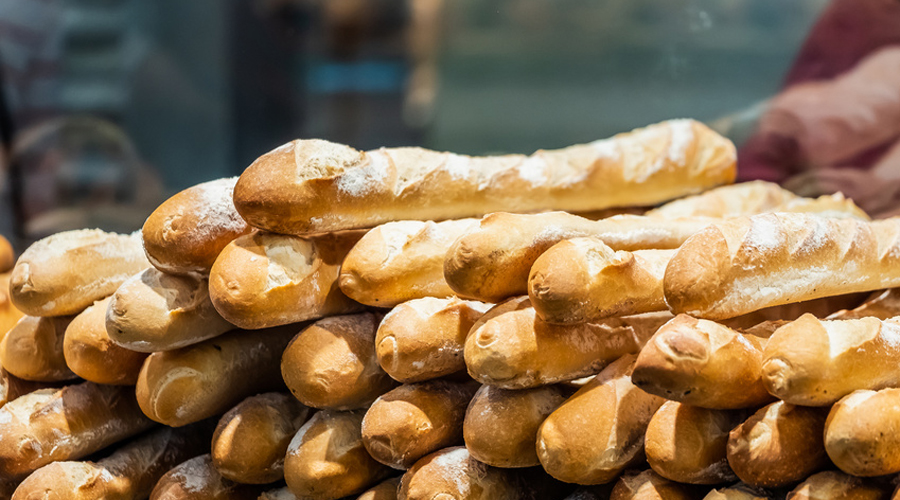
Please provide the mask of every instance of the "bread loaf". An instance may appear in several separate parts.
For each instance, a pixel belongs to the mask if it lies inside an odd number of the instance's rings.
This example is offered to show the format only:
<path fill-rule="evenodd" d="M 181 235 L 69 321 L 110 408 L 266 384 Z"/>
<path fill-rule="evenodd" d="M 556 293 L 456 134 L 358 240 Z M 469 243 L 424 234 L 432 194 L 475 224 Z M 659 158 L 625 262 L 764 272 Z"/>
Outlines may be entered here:
<path fill-rule="evenodd" d="M 498 302 L 509 297 L 527 293 L 529 273 L 537 258 L 552 246 L 563 240 L 580 237 L 597 237 L 613 250 L 672 249 L 679 247 L 687 238 L 718 219 L 702 218 L 672 219 L 624 215 L 596 221 L 561 212 L 525 215 L 504 213 L 491 214 L 481 219 L 478 226 L 457 239 L 447 252 L 444 264 L 444 276 L 450 287 L 460 296 L 491 302 Z"/>
<path fill-rule="evenodd" d="M 66 329 L 73 318 L 69 316 L 57 317 L 44 317 L 26 316 L 21 319 L 0 342 L 0 363 L 8 371 L 21 379 L 43 382 L 50 382 L 70 380 L 78 377 L 68 368 L 64 355 L 64 338 Z"/>
<path fill-rule="evenodd" d="M 855 500 L 887 500 L 890 496 L 890 490 L 882 486 L 858 477 L 851 476 L 837 471 L 824 471 L 812 475 L 786 495 L 786 500 L 834 500 L 838 499 Z"/>
<path fill-rule="evenodd" d="M 536 447 L 541 464 L 550 475 L 562 481 L 580 484 L 599 484 L 612 481 L 626 468 L 643 460 L 644 437 L 647 426 L 652 416 L 663 403 L 663 399 L 644 392 L 631 383 L 631 372 L 635 359 L 635 355 L 626 355 L 610 365 L 553 412 L 539 428 Z"/>
<path fill-rule="evenodd" d="M 474 325 L 466 341 L 464 355 L 469 374 L 481 383 L 508 389 L 521 389 L 576 379 L 597 373 L 610 363 L 624 354 L 637 353 L 654 332 L 671 317 L 667 312 L 610 319 L 597 324 L 553 325 L 539 320 L 527 296 L 511 299 L 493 308 Z"/>
<path fill-rule="evenodd" d="M 819 318 L 826 318 L 847 308 L 854 308 L 862 304 L 872 293 L 858 293 L 838 295 L 799 302 L 768 307 L 732 318 L 718 321 L 719 323 L 732 328 L 743 330 L 768 321 L 792 321 L 807 313 Z"/>
<path fill-rule="evenodd" d="M 57 500 L 128 500 L 148 497 L 159 479 L 170 469 L 202 452 L 208 444 L 209 432 L 202 423 L 178 429 L 161 427 L 119 448 L 110 455 L 96 462 L 55 462 L 38 469 L 22 482 L 13 496 L 13 500 L 29 500 L 38 498 Z"/>
<path fill-rule="evenodd" d="M 228 244 L 221 252 L 210 272 L 209 290 L 211 299 L 216 309 L 225 319 L 241 328 L 256 329 L 281 325 L 360 310 L 361 306 L 348 298 L 338 289 L 338 279 L 341 263 L 348 252 L 363 234 L 358 231 L 303 237 L 298 237 L 258 232 L 239 237 Z"/>
<path fill-rule="evenodd" d="M 202 183 L 181 191 L 162 203 L 146 220 L 142 229 L 145 251 L 150 262 L 158 269 L 167 273 L 181 275 L 193 273 L 208 274 L 219 253 L 230 241 L 249 232 L 250 228 L 237 212 L 233 203 L 233 193 L 237 178 L 225 178 Z"/>
<path fill-rule="evenodd" d="M 55 383 L 50 383 L 29 381 L 19 378 L 11 374 L 0 365 L 0 407 L 20 396 L 45 388 L 52 387 Z M 3 488 L 0 488 L 1 493 Z M 3 498 L 1 494 L 0 498 Z"/>
<path fill-rule="evenodd" d="M 737 480 L 727 463 L 726 448 L 730 431 L 745 420 L 749 413 L 737 411 L 714 410 L 691 406 L 674 401 L 668 401 L 657 410 L 649 422 L 645 436 L 645 450 L 648 463 L 657 474 L 670 480 L 682 483 L 699 484 L 720 484 Z"/>
<path fill-rule="evenodd" d="M 15 263 L 15 253 L 9 241 L 4 236 L 0 235 L 0 273 L 7 273 L 12 269 Z"/>
<path fill-rule="evenodd" d="M 712 321 L 696 319 L 682 314 L 662 326 L 647 343 L 638 356 L 632 377 L 633 383 L 647 392 L 687 404 L 713 409 L 734 409 L 758 407 L 772 400 L 762 380 L 762 350 L 767 339 L 754 335 L 743 334 Z"/>
<path fill-rule="evenodd" d="M 838 311 L 830 315 L 827 319 L 859 319 L 867 317 L 873 317 L 884 320 L 898 316 L 900 316 L 900 288 L 893 288 L 873 293 L 864 303 L 853 309 Z"/>
<path fill-rule="evenodd" d="M 140 234 L 123 235 L 96 230 L 77 230 L 59 233 L 40 240 L 29 247 L 19 258 L 12 272 L 10 282 L 10 297 L 14 305 L 26 314 L 34 316 L 56 316 L 77 314 L 93 303 L 112 294 L 126 279 L 149 266 L 143 250 Z"/>
<path fill-rule="evenodd" d="M 735 474 L 744 482 L 754 487 L 775 488 L 786 487 L 797 483 L 826 466 L 828 459 L 825 453 L 823 434 L 827 413 L 826 409 L 795 406 L 779 400 L 761 409 L 730 432 L 727 448 L 728 462 Z"/>
<path fill-rule="evenodd" d="M 844 472 L 857 476 L 870 477 L 900 472 L 900 389 L 892 388 L 878 391 L 861 390 L 854 392 L 838 401 L 831 409 L 824 427 L 825 450 L 834 464 Z"/>
<path fill-rule="evenodd" d="M 287 393 L 264 393 L 246 399 L 227 412 L 219 421 L 212 438 L 211 456 L 214 466 L 223 477 L 240 483 L 265 484 L 283 479 L 284 458 L 290 441 L 308 417 L 311 411 Z"/>
<path fill-rule="evenodd" d="M 248 396 L 283 388 L 278 362 L 286 345 L 300 326 L 291 325 L 259 332 L 236 331 L 178 350 L 154 353 L 147 358 L 141 370 L 136 387 L 137 400 L 145 414 L 155 421 L 174 427 L 185 425 L 221 414 Z"/>
<path fill-rule="evenodd" d="M 398 491 L 400 479 L 398 476 L 394 478 L 388 479 L 371 488 L 358 497 L 357 500 L 398 500 Z"/>
<path fill-rule="evenodd" d="M 366 312 L 352 315 L 336 316 L 319 320 L 296 335 L 285 350 L 281 362 L 282 377 L 293 395 L 305 405 L 322 409 L 351 410 L 365 407 L 397 384 L 380 368 L 375 352 L 375 332 L 380 320 L 380 315 Z"/>
<path fill-rule="evenodd" d="M 257 485 L 246 485 L 232 482 L 222 477 L 214 467 L 209 454 L 205 454 L 191 459 L 182 463 L 168 472 L 157 482 L 150 496 L 150 500 L 256 500 L 264 487 Z"/>
<path fill-rule="evenodd" d="M 733 144 L 697 121 L 672 120 L 603 140 L 554 151 L 538 151 L 531 156 L 515 155 L 476 158 L 415 148 L 387 148 L 366 152 L 321 140 L 296 140 L 259 157 L 240 177 L 234 191 L 234 203 L 241 215 L 254 227 L 280 233 L 297 234 L 373 226 L 414 216 L 423 220 L 459 219 L 497 211 L 533 212 L 543 210 L 587 211 L 619 206 L 651 205 L 734 181 L 736 156 Z"/>
<path fill-rule="evenodd" d="M 406 301 L 427 297 L 447 298 L 453 295 L 453 291 L 445 281 L 443 273 L 443 263 L 448 249 L 458 237 L 478 225 L 478 219 L 463 219 L 438 222 L 424 221 L 400 221 L 383 224 L 366 233 L 346 256 L 340 271 L 340 289 L 349 297 L 363 304 L 379 307 L 391 307 Z"/>
<path fill-rule="evenodd" d="M 664 282 L 666 300 L 673 311 L 709 319 L 723 319 L 733 317 L 766 307 L 835 295 L 868 291 L 900 285 L 900 218 L 866 222 L 849 219 L 832 219 L 802 214 L 779 213 L 740 218 L 711 225 L 688 239 L 671 260 L 666 270 Z"/>
<path fill-rule="evenodd" d="M 20 397 L 0 408 L 0 478 L 19 478 L 51 462 L 65 460 L 76 460 L 150 428 L 153 423 L 142 414 L 135 400 L 133 392 L 128 387 L 99 385 L 89 382 L 57 389 L 42 389 Z"/>
<path fill-rule="evenodd" d="M 819 320 L 811 315 L 805 315 L 797 320 L 781 327 L 770 338 L 763 353 L 762 380 L 770 393 L 787 402 L 808 406 L 827 406 L 857 389 L 877 389 L 900 386 L 900 374 L 896 371 L 897 361 L 900 356 L 900 319 L 880 320 L 872 317 L 852 320 Z"/>
<path fill-rule="evenodd" d="M 596 321 L 611 317 L 667 310 L 663 289 L 663 278 L 668 262 L 676 250 L 662 250 L 614 251 L 595 236 L 562 241 L 549 249 L 535 261 L 529 276 L 528 294 L 537 313 L 543 320 L 551 323 L 566 324 Z"/>
<path fill-rule="evenodd" d="M 571 395 L 572 390 L 559 386 L 549 386 L 520 390 L 507 390 L 492 386 L 484 385 L 478 391 L 468 405 L 463 426 L 463 434 L 466 446 L 469 452 L 475 459 L 492 466 L 506 468 L 532 467 L 540 464 L 535 448 L 538 429 L 545 419 Z"/>
<path fill-rule="evenodd" d="M 511 470 L 491 467 L 478 461 L 471 456 L 465 447 L 451 447 L 433 453 L 422 458 L 408 471 L 401 477 L 398 500 L 439 500 L 448 499 L 485 500 L 521 500 L 529 498 L 529 493 Z"/>
<path fill-rule="evenodd" d="M 362 411 L 344 412 L 325 410 L 314 414 L 300 429 L 293 438 L 289 446 L 284 465 L 285 479 L 290 490 L 299 498 L 314 500 L 332 500 L 362 492 L 389 474 L 390 469 L 374 460 L 364 448 L 360 431 L 363 417 Z"/>
<path fill-rule="evenodd" d="M 830 195 L 823 195 L 817 198 L 808 198 L 800 197 L 787 201 L 772 212 L 780 212 L 809 213 L 830 218 L 852 218 L 860 220 L 870 220 L 869 216 L 851 200 L 844 197 L 842 193 L 838 192 Z"/>
<path fill-rule="evenodd" d="M 684 484 L 680 484 L 659 475 L 652 470 L 646 470 L 639 473 L 627 473 L 620 477 L 610 495 L 610 500 L 694 500 L 696 496 L 695 488 Z"/>
<path fill-rule="evenodd" d="M 0 274 L 0 342 L 6 333 L 25 315 L 13 305 L 9 297 L 9 292 L 10 272 Z"/>
<path fill-rule="evenodd" d="M 712 490 L 705 496 L 703 500 L 768 500 L 773 497 L 758 489 L 749 486 L 743 483 L 738 483 L 732 486 Z"/>
<path fill-rule="evenodd" d="M 664 204 L 655 209 L 648 211 L 644 215 L 655 217 L 676 218 L 702 216 L 707 217 L 726 218 L 770 212 L 790 201 L 799 197 L 775 183 L 758 180 L 730 185 L 720 186 L 698 194 L 684 197 Z"/>
<path fill-rule="evenodd" d="M 376 333 L 375 349 L 379 364 L 393 379 L 406 383 L 417 382 L 452 374 L 467 369 L 463 356 L 466 337 L 476 321 L 489 309 L 490 305 L 474 301 L 465 301 L 454 297 L 441 299 L 428 297 L 409 301 L 396 306 L 381 322 Z"/>
<path fill-rule="evenodd" d="M 166 274 L 154 268 L 149 268 L 124 282 L 115 293 L 107 309 L 106 324 L 110 337 L 119 345 L 135 351 L 150 352 L 170 350 L 193 344 L 220 335 L 235 327 L 220 316 L 210 301 L 208 280 L 195 275 L 181 276 Z"/>
<path fill-rule="evenodd" d="M 147 354 L 126 349 L 113 342 L 109 337 L 106 326 L 106 312 L 112 297 L 108 297 L 91 305 L 72 320 L 65 330 L 63 349 L 65 363 L 72 372 L 86 380 L 102 384 L 123 385 L 134 385 Z"/>

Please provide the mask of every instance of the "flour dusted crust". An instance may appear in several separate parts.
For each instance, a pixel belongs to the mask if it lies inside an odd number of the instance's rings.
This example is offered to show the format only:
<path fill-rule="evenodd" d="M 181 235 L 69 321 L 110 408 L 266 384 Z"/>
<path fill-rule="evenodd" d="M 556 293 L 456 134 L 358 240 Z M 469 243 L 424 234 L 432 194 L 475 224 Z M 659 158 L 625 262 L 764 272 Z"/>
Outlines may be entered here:
<path fill-rule="evenodd" d="M 125 280 L 149 266 L 143 251 L 140 233 L 125 235 L 85 229 L 59 233 L 40 240 L 29 247 L 19 258 L 12 272 L 10 280 L 10 298 L 16 307 L 27 314 L 34 316 L 55 316 L 76 314 L 95 302 L 112 294 Z"/>
<path fill-rule="evenodd" d="M 172 274 L 183 275 L 193 273 L 208 274 L 218 254 L 232 240 L 239 236 L 249 233 L 251 229 L 236 211 L 233 202 L 233 193 L 237 177 L 216 180 L 199 184 L 179 192 L 160 205 L 148 218 L 143 225 L 142 232 L 146 254 L 151 263 L 159 270 Z"/>
<path fill-rule="evenodd" d="M 460 446 L 447 448 L 423 457 L 408 471 L 401 478 L 398 498 L 409 500 L 457 499 L 478 500 L 517 500 L 530 497 L 528 492 L 511 470 L 491 467 L 474 459 L 465 448 Z"/>
<path fill-rule="evenodd" d="M 696 497 L 694 489 L 690 486 L 673 481 L 660 475 L 653 470 L 646 470 L 640 473 L 630 472 L 623 474 L 616 483 L 610 495 L 610 500 L 691 500 Z"/>
<path fill-rule="evenodd" d="M 479 219 L 463 219 L 439 222 L 423 221 L 400 221 L 383 224 L 366 233 L 346 256 L 341 267 L 340 280 L 341 290 L 352 299 L 367 305 L 379 307 L 391 307 L 406 301 L 427 297 L 447 298 L 455 294 L 445 281 L 443 273 L 443 262 L 448 249 L 458 237 L 478 225 Z"/>
<path fill-rule="evenodd" d="M 251 225 L 276 232 L 292 234 L 367 227 L 412 216 L 426 220 L 458 219 L 498 211 L 530 212 L 551 209 L 583 212 L 618 206 L 650 205 L 734 181 L 736 156 L 734 145 L 701 123 L 690 120 L 672 120 L 592 143 L 553 151 L 539 151 L 530 156 L 470 157 L 415 148 L 387 148 L 366 152 L 321 140 L 296 140 L 262 156 L 245 170 L 235 187 L 234 201 L 239 212 Z"/>
<path fill-rule="evenodd" d="M 258 485 L 244 485 L 230 481 L 222 477 L 215 468 L 209 454 L 204 454 L 183 462 L 166 473 L 156 484 L 150 496 L 150 500 L 219 500 L 223 499 L 250 500 L 257 498 L 264 488 Z"/>

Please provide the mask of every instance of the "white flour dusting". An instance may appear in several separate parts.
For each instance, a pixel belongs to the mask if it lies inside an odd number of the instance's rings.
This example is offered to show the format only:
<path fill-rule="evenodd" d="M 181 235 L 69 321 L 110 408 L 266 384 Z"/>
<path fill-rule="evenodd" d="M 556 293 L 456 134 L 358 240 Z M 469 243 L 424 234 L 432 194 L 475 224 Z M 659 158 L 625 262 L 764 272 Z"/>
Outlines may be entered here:
<path fill-rule="evenodd" d="M 670 144 L 667 153 L 668 160 L 674 163 L 681 165 L 686 162 L 686 154 L 688 147 L 694 140 L 692 121 L 688 119 L 676 119 L 667 122 L 671 133 Z"/>
<path fill-rule="evenodd" d="M 435 458 L 432 462 L 439 470 L 445 479 L 452 482 L 455 487 L 457 492 L 464 498 L 469 494 L 470 490 L 469 463 L 469 452 L 464 446 L 444 453 Z"/>
<path fill-rule="evenodd" d="M 528 157 L 520 163 L 517 169 L 519 177 L 528 182 L 534 187 L 541 185 L 547 178 L 547 162 L 540 156 L 535 155 Z"/>
<path fill-rule="evenodd" d="M 340 192 L 347 195 L 358 198 L 366 196 L 369 193 L 376 189 L 376 185 L 384 183 L 388 175 L 389 161 L 386 153 L 382 149 L 366 153 L 369 160 L 368 164 L 355 166 L 347 169 L 340 176 L 337 183 L 337 187 Z"/>
<path fill-rule="evenodd" d="M 472 171 L 470 157 L 449 153 L 442 168 L 449 173 L 452 178 L 458 180 L 465 180 L 471 175 Z"/>

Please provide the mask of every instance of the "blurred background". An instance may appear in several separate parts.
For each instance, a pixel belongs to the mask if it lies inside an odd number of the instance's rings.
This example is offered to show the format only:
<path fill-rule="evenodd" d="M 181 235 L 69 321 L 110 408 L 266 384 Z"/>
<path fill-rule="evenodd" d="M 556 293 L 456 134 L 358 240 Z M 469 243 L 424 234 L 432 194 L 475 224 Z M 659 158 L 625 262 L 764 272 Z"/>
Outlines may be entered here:
<path fill-rule="evenodd" d="M 20 245 L 55 231 L 88 226 L 120 231 L 138 230 L 148 214 L 169 195 L 198 182 L 238 174 L 259 155 L 293 138 L 324 138 L 361 148 L 413 145 L 468 154 L 523 153 L 589 141 L 669 118 L 692 117 L 705 121 L 743 145 L 758 135 L 768 102 L 792 81 L 827 80 L 852 69 L 867 53 L 900 40 L 895 17 L 882 36 L 833 67 L 798 76 L 798 55 L 805 49 L 821 59 L 823 49 L 810 41 L 815 26 L 843 3 L 824 0 L 174 0 L 3 0 L 0 4 L 0 138 L 4 143 L 0 186 L 0 233 L 13 235 Z M 895 14 L 897 0 L 857 0 L 874 4 Z M 846 45 L 831 33 L 825 40 L 838 47 Z M 764 139 L 763 157 L 774 143 Z M 854 24 L 844 15 L 841 26 Z"/>

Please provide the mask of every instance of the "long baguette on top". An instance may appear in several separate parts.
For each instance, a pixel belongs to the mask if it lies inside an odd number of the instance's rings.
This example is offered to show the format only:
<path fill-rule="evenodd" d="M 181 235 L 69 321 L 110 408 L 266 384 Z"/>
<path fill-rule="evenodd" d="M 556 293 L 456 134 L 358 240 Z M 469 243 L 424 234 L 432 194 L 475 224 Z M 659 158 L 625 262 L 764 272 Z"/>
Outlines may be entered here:
<path fill-rule="evenodd" d="M 701 216 L 722 218 L 757 214 L 771 211 L 791 200 L 799 197 L 775 183 L 757 180 L 718 187 L 699 194 L 674 200 L 647 212 L 643 215 L 655 217 L 675 218 Z"/>
<path fill-rule="evenodd" d="M 900 218 L 869 222 L 787 213 L 769 213 L 712 224 L 687 240 L 672 259 L 666 269 L 664 287 L 667 302 L 673 311 L 707 319 L 726 319 L 766 307 L 843 294 L 876 290 L 900 285 Z"/>
<path fill-rule="evenodd" d="M 470 217 L 497 211 L 529 212 L 552 209 L 583 212 L 618 206 L 651 205 L 734 181 L 736 158 L 734 144 L 702 124 L 692 120 L 671 120 L 587 144 L 551 151 L 540 150 L 529 156 L 517 155 L 474 157 L 414 148 L 385 148 L 368 152 L 321 140 L 294 140 L 262 156 L 245 170 L 234 189 L 235 208 L 253 226 L 278 233 L 296 234 L 370 227 L 386 222 L 406 219 L 437 220 Z"/>

